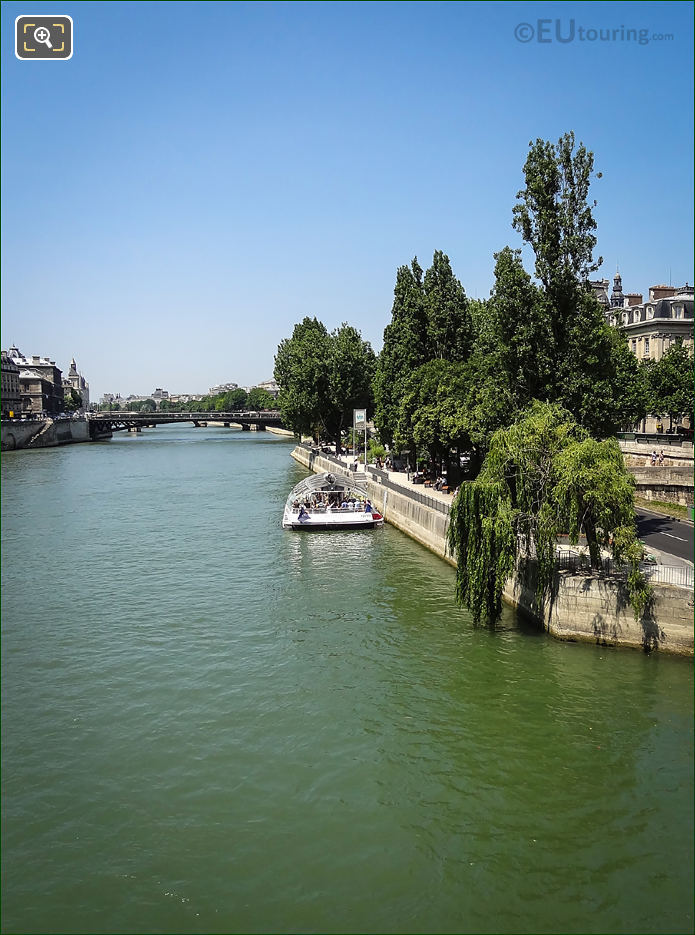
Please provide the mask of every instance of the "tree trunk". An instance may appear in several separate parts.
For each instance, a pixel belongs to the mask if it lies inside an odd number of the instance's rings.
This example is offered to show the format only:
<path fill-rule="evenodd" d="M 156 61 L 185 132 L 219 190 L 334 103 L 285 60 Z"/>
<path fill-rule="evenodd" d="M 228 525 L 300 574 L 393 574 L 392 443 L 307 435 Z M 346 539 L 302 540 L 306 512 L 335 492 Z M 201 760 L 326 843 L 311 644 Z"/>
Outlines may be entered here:
<path fill-rule="evenodd" d="M 590 556 L 591 567 L 597 569 L 601 568 L 601 556 L 600 547 L 597 540 L 596 527 L 592 520 L 585 520 L 584 525 Z"/>

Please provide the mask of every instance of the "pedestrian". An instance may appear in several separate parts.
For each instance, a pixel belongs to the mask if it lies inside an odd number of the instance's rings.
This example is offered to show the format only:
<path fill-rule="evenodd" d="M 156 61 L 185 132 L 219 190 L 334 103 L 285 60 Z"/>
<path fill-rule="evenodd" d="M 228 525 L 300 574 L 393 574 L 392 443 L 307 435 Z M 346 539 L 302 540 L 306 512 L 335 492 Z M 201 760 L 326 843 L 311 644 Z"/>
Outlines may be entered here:
<path fill-rule="evenodd" d="M 652 466 L 655 466 L 657 462 L 657 453 L 655 448 L 652 452 L 651 457 L 651 462 Z"/>
<path fill-rule="evenodd" d="M 662 466 L 664 462 L 664 455 L 663 450 L 664 449 L 660 450 L 658 462 L 660 466 Z"/>

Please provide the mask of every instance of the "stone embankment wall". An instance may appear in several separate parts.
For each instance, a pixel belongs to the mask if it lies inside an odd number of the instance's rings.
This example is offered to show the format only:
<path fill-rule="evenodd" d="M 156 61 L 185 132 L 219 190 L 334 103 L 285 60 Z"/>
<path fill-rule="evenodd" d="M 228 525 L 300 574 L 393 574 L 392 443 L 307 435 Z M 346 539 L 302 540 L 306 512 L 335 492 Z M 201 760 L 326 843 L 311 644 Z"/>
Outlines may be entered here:
<path fill-rule="evenodd" d="M 650 500 L 655 500 L 689 506 L 693 506 L 693 483 L 694 475 L 692 466 L 651 466 L 629 464 L 628 468 L 635 479 L 637 496 Z"/>
<path fill-rule="evenodd" d="M 636 620 L 629 599 L 625 579 L 561 570 L 556 573 L 551 596 L 540 607 L 535 596 L 536 573 L 535 562 L 526 562 L 519 568 L 516 576 L 508 581 L 503 593 L 505 600 L 542 625 L 552 635 L 563 640 L 595 642 L 604 645 L 618 645 L 649 650 L 658 649 L 681 655 L 693 656 L 693 593 L 687 589 L 661 584 L 653 585 L 654 597 L 652 606 L 640 621 Z"/>
<path fill-rule="evenodd" d="M 89 425 L 85 419 L 48 419 L 35 421 L 3 420 L 1 424 L 0 445 L 3 451 L 31 448 L 54 447 L 65 444 L 90 441 Z"/>
<path fill-rule="evenodd" d="M 672 435 L 656 441 L 654 435 L 640 440 L 635 439 L 631 440 L 619 439 L 619 445 L 623 453 L 627 466 L 638 465 L 643 467 L 654 449 L 659 453 L 663 449 L 665 467 L 694 467 L 693 442 L 682 441 L 678 444 L 670 443 L 675 440 Z"/>
<path fill-rule="evenodd" d="M 654 583 L 654 602 L 651 610 L 642 621 L 636 621 L 628 598 L 624 579 L 562 570 L 557 572 L 552 597 L 539 607 L 535 594 L 535 566 L 527 562 L 507 584 L 503 593 L 504 599 L 557 638 L 664 651 L 689 656 L 693 655 L 693 592 L 687 589 Z M 446 548 L 448 513 L 423 503 L 406 488 L 397 491 L 382 485 L 376 475 L 357 475 L 366 488 L 375 507 L 382 512 L 386 520 L 453 565 L 456 561 Z M 317 473 L 336 470 L 336 463 L 299 445 L 292 452 L 293 459 Z"/>

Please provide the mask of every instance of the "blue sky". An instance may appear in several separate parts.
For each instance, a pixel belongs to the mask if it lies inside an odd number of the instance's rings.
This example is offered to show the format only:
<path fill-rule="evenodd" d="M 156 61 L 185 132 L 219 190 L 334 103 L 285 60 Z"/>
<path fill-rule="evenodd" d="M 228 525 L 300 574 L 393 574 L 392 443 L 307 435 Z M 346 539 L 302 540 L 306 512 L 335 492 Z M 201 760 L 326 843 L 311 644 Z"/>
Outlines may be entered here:
<path fill-rule="evenodd" d="M 510 220 L 530 140 L 557 138 L 569 129 L 595 153 L 598 236 L 604 276 L 611 278 L 619 262 L 625 291 L 645 292 L 656 282 L 692 283 L 692 216 L 693 12 L 691 3 L 206 3 L 32 3 L 2 5 L 3 235 L 2 347 L 49 356 L 65 369 L 74 355 L 93 393 L 205 392 L 211 385 L 231 381 L 246 385 L 271 377 L 277 345 L 304 315 L 318 316 L 330 329 L 348 320 L 379 350 L 390 313 L 396 268 L 416 255 L 426 269 L 436 248 L 446 251 L 469 296 L 487 296 L 492 283 L 493 253 L 505 245 L 522 246 Z M 26 62 L 14 57 L 14 19 L 25 13 L 69 13 L 75 23 L 75 52 L 68 62 Z M 625 39 L 602 41 L 586 31 L 623 28 Z M 524 22 L 534 29 L 531 41 L 517 41 L 515 28 Z M 547 23 L 549 42 L 537 42 L 538 19 Z M 644 30 L 645 43 L 628 38 L 627 29 Z M 557 42 L 555 20 L 564 39 L 575 29 L 573 42 Z"/>

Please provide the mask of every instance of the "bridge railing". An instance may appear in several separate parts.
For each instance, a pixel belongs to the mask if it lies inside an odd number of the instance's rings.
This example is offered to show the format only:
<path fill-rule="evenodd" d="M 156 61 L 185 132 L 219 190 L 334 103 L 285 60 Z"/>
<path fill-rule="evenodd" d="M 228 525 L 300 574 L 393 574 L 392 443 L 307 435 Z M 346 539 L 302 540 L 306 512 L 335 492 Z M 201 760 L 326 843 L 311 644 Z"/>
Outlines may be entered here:
<path fill-rule="evenodd" d="M 205 411 L 201 412 L 150 411 L 113 410 L 88 413 L 88 418 L 97 420 L 108 421 L 130 420 L 135 419 L 146 421 L 153 421 L 157 419 L 164 419 L 176 421 L 281 421 L 281 413 L 277 411 L 259 411 L 249 410 L 230 412 Z"/>

